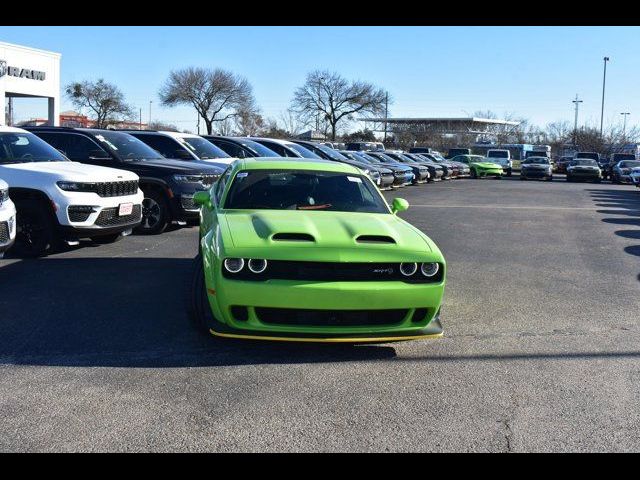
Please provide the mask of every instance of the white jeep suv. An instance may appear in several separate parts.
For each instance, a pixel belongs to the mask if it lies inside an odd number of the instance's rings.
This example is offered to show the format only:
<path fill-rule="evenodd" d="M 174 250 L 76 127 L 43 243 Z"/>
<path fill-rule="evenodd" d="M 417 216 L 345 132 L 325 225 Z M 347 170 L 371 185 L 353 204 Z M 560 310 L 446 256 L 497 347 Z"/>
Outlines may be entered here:
<path fill-rule="evenodd" d="M 89 238 L 97 243 L 107 243 L 115 241 L 128 234 L 141 222 L 143 194 L 138 187 L 138 175 L 128 171 L 73 162 L 69 160 L 57 150 L 33 134 L 22 129 L 0 126 L 0 176 L 9 184 L 9 194 L 16 207 L 16 239 L 12 251 L 21 256 L 34 257 L 44 255 L 61 241 L 76 242 L 81 238 Z"/>
<path fill-rule="evenodd" d="M 9 196 L 9 188 L 7 183 L 0 179 L 0 259 L 6 250 L 11 247 L 15 239 L 16 232 L 15 221 L 16 212 L 15 207 Z"/>

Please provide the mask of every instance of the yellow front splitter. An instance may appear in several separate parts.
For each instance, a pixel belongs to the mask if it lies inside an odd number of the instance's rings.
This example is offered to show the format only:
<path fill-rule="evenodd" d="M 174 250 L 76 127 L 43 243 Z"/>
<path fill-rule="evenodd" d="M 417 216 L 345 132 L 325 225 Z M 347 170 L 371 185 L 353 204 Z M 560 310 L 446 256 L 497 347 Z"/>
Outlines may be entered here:
<path fill-rule="evenodd" d="M 209 330 L 212 335 L 219 337 L 250 340 L 257 340 L 287 342 L 328 343 L 385 343 L 424 339 L 435 339 L 443 337 L 443 330 L 438 316 L 431 321 L 428 326 L 419 333 L 411 334 L 404 334 L 369 336 L 348 336 L 330 337 L 294 335 L 288 336 L 248 333 L 244 333 L 236 331 L 222 331 L 211 329 Z M 226 330 L 225 325 L 220 324 L 222 330 Z"/>
<path fill-rule="evenodd" d="M 372 337 L 340 337 L 318 338 L 292 337 L 265 336 L 259 335 L 237 334 L 217 332 L 210 328 L 210 334 L 219 337 L 252 340 L 292 342 L 323 343 L 383 343 L 405 341 L 421 339 L 434 339 L 442 337 L 444 333 L 406 336 Z"/>

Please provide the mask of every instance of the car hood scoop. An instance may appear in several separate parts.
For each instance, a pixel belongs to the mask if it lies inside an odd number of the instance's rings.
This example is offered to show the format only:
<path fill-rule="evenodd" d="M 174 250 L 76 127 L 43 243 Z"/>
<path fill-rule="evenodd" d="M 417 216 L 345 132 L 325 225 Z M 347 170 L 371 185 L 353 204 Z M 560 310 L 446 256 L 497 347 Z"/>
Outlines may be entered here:
<path fill-rule="evenodd" d="M 234 248 L 275 248 L 279 247 L 320 248 L 351 248 L 355 249 L 404 247 L 409 250 L 423 251 L 431 249 L 421 234 L 408 224 L 393 214 L 375 214 L 344 212 L 265 210 L 252 212 L 240 211 L 226 211 L 222 217 L 226 223 Z"/>

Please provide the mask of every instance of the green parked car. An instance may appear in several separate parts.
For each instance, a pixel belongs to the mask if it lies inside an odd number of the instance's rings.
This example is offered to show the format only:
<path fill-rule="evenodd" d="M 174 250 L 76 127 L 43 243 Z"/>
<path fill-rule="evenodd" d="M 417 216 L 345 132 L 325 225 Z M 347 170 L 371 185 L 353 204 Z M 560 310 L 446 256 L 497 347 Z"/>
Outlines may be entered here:
<path fill-rule="evenodd" d="M 193 198 L 200 207 L 200 241 L 190 300 L 191 316 L 199 328 L 216 336 L 251 339 L 315 342 L 385 342 L 442 336 L 439 317 L 446 276 L 446 265 L 442 253 L 429 237 L 396 215 L 408 207 L 406 200 L 395 199 L 391 208 L 368 177 L 351 165 L 331 161 L 276 158 L 252 158 L 235 161 L 209 191 L 199 192 Z"/>
<path fill-rule="evenodd" d="M 487 158 L 479 155 L 458 155 L 450 160 L 467 164 L 470 168 L 470 172 L 471 178 L 479 178 L 492 176 L 498 179 L 502 178 L 503 174 L 503 169 L 501 165 L 488 161 Z"/>

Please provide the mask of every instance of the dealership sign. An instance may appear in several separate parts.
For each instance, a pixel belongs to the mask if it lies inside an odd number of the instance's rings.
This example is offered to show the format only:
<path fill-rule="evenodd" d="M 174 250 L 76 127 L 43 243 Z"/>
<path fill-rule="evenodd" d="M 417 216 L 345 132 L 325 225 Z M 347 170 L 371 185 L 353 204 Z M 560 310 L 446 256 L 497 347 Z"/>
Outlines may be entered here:
<path fill-rule="evenodd" d="M 9 76 L 44 81 L 46 77 L 46 73 L 43 71 L 29 69 L 12 66 L 8 66 L 6 60 L 0 60 L 0 78 L 6 75 Z"/>

